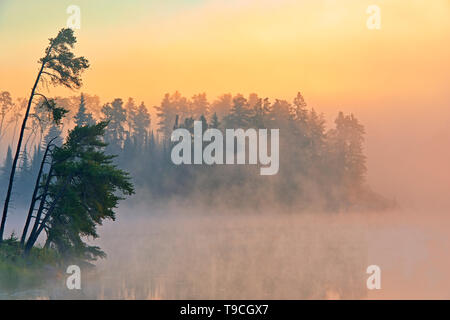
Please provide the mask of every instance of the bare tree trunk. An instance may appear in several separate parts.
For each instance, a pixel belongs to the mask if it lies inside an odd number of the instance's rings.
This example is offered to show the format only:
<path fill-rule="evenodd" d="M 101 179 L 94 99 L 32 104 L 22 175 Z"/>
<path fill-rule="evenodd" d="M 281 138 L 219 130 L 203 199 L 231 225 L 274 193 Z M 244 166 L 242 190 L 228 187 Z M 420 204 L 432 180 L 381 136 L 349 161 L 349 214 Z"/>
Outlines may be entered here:
<path fill-rule="evenodd" d="M 45 151 L 40 167 L 35 186 L 29 210 L 25 225 L 23 231 L 20 242 L 22 246 L 24 245 L 29 226 L 37 199 L 37 195 L 39 188 L 39 186 L 45 163 L 49 150 L 50 146 L 51 148 L 51 142 L 55 139 L 52 139 L 48 144 Z"/>
<path fill-rule="evenodd" d="M 11 170 L 7 192 L 4 205 L 1 223 L 0 228 L 0 243 L 2 242 L 8 210 L 10 200 L 11 196 L 14 179 L 17 163 L 20 155 L 20 151 L 25 130 L 30 111 L 33 98 L 43 70 L 46 62 L 42 62 L 40 70 L 38 74 L 31 92 L 26 111 L 22 124 L 19 139 L 17 145 L 16 151 Z"/>
<path fill-rule="evenodd" d="M 40 204 L 36 215 L 34 224 L 27 242 L 31 241 L 30 240 L 34 235 L 37 231 L 38 229 L 42 214 L 45 208 L 46 199 L 48 195 L 48 190 L 52 177 L 53 167 L 51 167 L 49 171 L 47 179 L 45 184 L 44 189 L 41 195 L 40 202 Z"/>
<path fill-rule="evenodd" d="M 45 62 L 42 62 L 41 68 L 38 74 L 34 83 L 33 89 L 31 89 L 31 93 L 30 98 L 28 101 L 27 110 L 25 113 L 20 131 L 19 141 L 17 143 L 17 147 L 12 166 L 11 173 L 9 177 L 8 190 L 6 193 L 5 203 L 3 207 L 2 221 L 0 227 L 0 244 L 3 240 L 3 233 L 5 232 L 5 228 L 6 218 L 8 214 L 9 201 L 11 200 L 11 196 L 14 180 L 14 176 L 16 173 L 17 162 L 19 159 L 20 153 L 20 149 L 22 146 L 22 142 L 26 127 L 29 114 L 30 114 L 31 104 L 38 84 L 45 66 Z"/>
<path fill-rule="evenodd" d="M 38 238 L 40 234 L 44 229 L 46 224 L 51 216 L 57 204 L 60 199 L 64 194 L 69 183 L 72 177 L 68 177 L 67 180 L 62 188 L 54 199 L 50 207 L 47 211 L 44 218 L 42 220 L 39 225 L 39 220 L 36 220 L 35 223 L 33 230 L 25 246 L 24 253 L 28 254 L 34 245 Z"/>

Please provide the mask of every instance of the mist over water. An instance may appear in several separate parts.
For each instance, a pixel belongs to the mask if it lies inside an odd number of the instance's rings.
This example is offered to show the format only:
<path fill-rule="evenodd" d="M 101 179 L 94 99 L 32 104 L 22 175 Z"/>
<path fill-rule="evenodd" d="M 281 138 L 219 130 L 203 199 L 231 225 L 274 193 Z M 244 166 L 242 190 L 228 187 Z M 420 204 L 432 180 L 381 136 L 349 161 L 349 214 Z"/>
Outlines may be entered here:
<path fill-rule="evenodd" d="M 434 211 L 420 211 L 404 210 L 406 211 L 394 212 L 388 216 L 384 215 L 376 217 L 370 222 L 368 242 L 368 256 L 370 262 L 378 264 L 382 270 L 382 289 L 370 291 L 369 298 L 392 299 L 449 299 L 450 277 L 448 273 L 450 261 L 448 254 L 450 247 L 450 237 L 448 232 L 450 225 L 448 215 L 441 214 Z"/>
<path fill-rule="evenodd" d="M 450 238 L 448 232 L 450 222 L 445 212 L 398 209 L 385 212 L 325 213 L 267 208 L 263 210 L 242 210 L 223 207 L 215 210 L 208 207 L 178 202 L 158 206 L 131 199 L 122 204 L 118 210 L 116 222 L 108 221 L 99 230 L 99 239 L 90 242 L 99 246 L 108 254 L 107 258 L 97 262 L 95 268 L 82 268 L 82 290 L 67 290 L 65 282 L 68 275 L 59 274 L 42 288 L 17 293 L 12 297 L 39 298 L 114 299 L 407 299 L 449 299 Z M 368 290 L 366 268 L 374 264 L 381 268 L 381 290 Z"/>
<path fill-rule="evenodd" d="M 108 253 L 108 259 L 98 262 L 95 279 L 85 281 L 84 291 L 87 296 L 93 295 L 97 298 L 162 299 L 290 299 L 449 298 L 448 287 L 450 279 L 447 273 L 450 261 L 446 256 L 450 243 L 446 230 L 448 223 L 437 226 L 432 223 L 423 224 L 419 216 L 413 219 L 408 215 L 408 223 L 403 219 L 406 213 L 396 212 L 363 215 L 353 214 L 339 214 L 333 215 L 317 213 L 299 214 L 272 211 L 262 212 L 199 212 L 194 208 L 171 207 L 152 212 L 150 208 L 142 207 L 138 209 L 121 208 L 118 222 L 105 225 L 101 231 L 100 245 Z M 382 289 L 371 291 L 366 288 L 366 268 L 373 264 L 380 266 L 382 273 Z"/>
<path fill-rule="evenodd" d="M 366 296 L 364 272 L 367 264 L 367 226 L 355 216 L 327 216 L 320 214 L 296 214 L 285 212 L 244 212 L 224 210 L 217 212 L 205 211 L 201 208 L 174 207 L 153 211 L 149 208 L 121 208 L 119 220 L 113 224 L 105 225 L 101 232 L 100 244 L 108 254 L 108 259 L 98 263 L 99 282 L 92 287 L 99 285 L 101 298 L 204 299 L 291 299 L 362 298 Z M 86 283 L 87 292 L 91 285 Z"/>
<path fill-rule="evenodd" d="M 449 299 L 450 242 L 448 208 L 448 150 L 441 148 L 447 144 L 446 135 L 427 134 L 429 130 L 439 132 L 443 126 L 421 128 L 420 133 L 404 126 L 405 132 L 400 133 L 398 128 L 387 128 L 382 135 L 373 130 L 375 124 L 368 122 L 369 180 L 381 194 L 398 199 L 398 208 L 381 212 L 325 213 L 318 211 L 281 208 L 275 205 L 269 206 L 241 209 L 228 205 L 224 194 L 216 194 L 219 206 L 214 208 L 200 205 L 194 197 L 183 201 L 174 199 L 170 204 L 145 199 L 149 193 L 144 189 L 138 190 L 138 194 L 122 203 L 118 209 L 116 222 L 107 221 L 99 230 L 99 239 L 92 241 L 107 253 L 107 258 L 96 262 L 96 268 L 82 271 L 82 290 L 78 292 L 67 290 L 65 281 L 68 275 L 60 274 L 46 286 L 36 291 L 18 292 L 13 297 L 39 298 L 116 299 L 417 299 Z M 25 210 L 20 203 L 14 203 L 7 226 L 7 233 L 22 231 Z M 381 290 L 368 290 L 366 285 L 368 265 L 378 265 L 381 269 Z"/>
<path fill-rule="evenodd" d="M 95 269 L 83 270 L 82 290 L 76 292 L 65 289 L 65 275 L 39 294 L 49 298 L 106 299 L 370 299 L 427 298 L 440 299 L 449 298 L 450 278 L 447 271 L 450 264 L 447 254 L 449 249 L 448 219 L 437 225 L 431 220 L 424 224 L 421 213 L 402 212 L 337 214 L 281 212 L 276 209 L 256 212 L 224 209 L 216 212 L 175 204 L 157 208 L 145 205 L 124 205 L 119 210 L 117 221 L 101 227 L 99 240 L 93 242 L 101 246 L 109 256 L 97 262 Z M 380 265 L 382 290 L 368 290 L 366 268 L 373 264 Z"/>

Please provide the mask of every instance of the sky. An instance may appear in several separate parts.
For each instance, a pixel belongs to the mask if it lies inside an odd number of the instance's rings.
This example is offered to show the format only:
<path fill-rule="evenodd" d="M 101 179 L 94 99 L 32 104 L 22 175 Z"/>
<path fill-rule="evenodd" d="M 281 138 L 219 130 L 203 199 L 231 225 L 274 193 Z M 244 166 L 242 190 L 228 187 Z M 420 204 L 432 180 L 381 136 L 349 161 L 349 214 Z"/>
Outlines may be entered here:
<path fill-rule="evenodd" d="M 428 185 L 409 194 L 439 193 L 441 201 L 447 201 L 441 191 L 450 186 L 449 160 L 450 78 L 450 0 L 314 0 L 156 0 L 152 1 L 132 0 L 60 1 L 39 0 L 0 0 L 0 90 L 10 91 L 15 97 L 28 95 L 38 68 L 37 62 L 51 37 L 64 27 L 69 16 L 66 11 L 68 5 L 78 5 L 81 10 L 81 29 L 75 31 L 78 41 L 75 52 L 90 59 L 91 67 L 83 76 L 83 92 L 99 95 L 105 102 L 117 97 L 133 97 L 149 106 L 159 104 L 165 92 L 179 91 L 187 96 L 206 91 L 210 100 L 223 93 L 257 93 L 265 97 L 291 99 L 301 90 L 309 105 L 326 114 L 330 124 L 338 110 L 355 113 L 366 127 L 370 182 L 394 196 L 406 185 L 427 181 Z M 376 4 L 381 9 L 381 30 L 367 29 L 368 6 Z M 50 95 L 74 95 L 66 90 L 50 88 Z M 387 184 L 383 176 L 387 174 L 393 178 Z M 392 165 L 394 161 L 403 165 Z"/>
<path fill-rule="evenodd" d="M 188 96 L 205 90 L 212 97 L 224 92 L 258 92 L 262 95 L 290 98 L 299 90 L 321 102 L 331 102 L 337 98 L 397 95 L 420 90 L 425 98 L 446 90 L 445 80 L 450 69 L 449 52 L 450 21 L 449 16 L 450 4 L 448 0 L 421 1 L 401 0 L 378 1 L 353 0 L 331 1 L 254 0 L 116 1 L 50 1 L 0 0 L 0 37 L 3 48 L 0 53 L 0 87 L 9 90 L 15 95 L 24 95 L 32 83 L 37 66 L 36 61 L 42 54 L 49 38 L 65 25 L 69 15 L 65 10 L 73 3 L 81 8 L 81 29 L 76 32 L 78 39 L 77 52 L 91 60 L 91 69 L 85 74 L 83 91 L 94 93 L 109 99 L 128 94 L 156 104 L 165 92 L 179 90 Z M 366 8 L 375 2 L 381 8 L 381 30 L 369 30 L 366 25 L 367 17 Z"/>

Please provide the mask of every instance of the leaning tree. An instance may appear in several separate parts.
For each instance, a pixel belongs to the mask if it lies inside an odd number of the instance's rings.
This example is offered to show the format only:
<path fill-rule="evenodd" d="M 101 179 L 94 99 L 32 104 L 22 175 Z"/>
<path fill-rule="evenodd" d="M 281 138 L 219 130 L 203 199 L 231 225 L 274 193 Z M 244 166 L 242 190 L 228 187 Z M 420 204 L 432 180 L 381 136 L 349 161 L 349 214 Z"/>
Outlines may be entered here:
<path fill-rule="evenodd" d="M 46 174 L 39 174 L 24 231 L 21 239 L 24 244 L 25 255 L 30 252 L 43 230 L 47 235 L 45 246 L 55 248 L 63 257 L 78 258 L 84 261 L 89 261 L 105 255 L 97 246 L 89 246 L 82 239 L 86 237 L 98 237 L 96 227 L 106 219 L 116 219 L 114 210 L 122 198 L 135 192 L 128 173 L 117 168 L 113 163 L 114 156 L 105 154 L 105 148 L 107 144 L 102 141 L 108 122 L 101 122 L 95 125 L 77 126 L 69 132 L 66 142 L 61 146 L 47 147 L 42 164 L 49 162 L 49 168 Z M 28 227 L 34 211 L 36 212 L 32 229 L 26 241 Z"/>
<path fill-rule="evenodd" d="M 26 127 L 27 121 L 30 116 L 30 111 L 34 97 L 40 97 L 44 107 L 55 122 L 58 122 L 67 111 L 65 109 L 58 107 L 53 99 L 48 99 L 43 93 L 38 91 L 40 82 L 48 83 L 57 86 L 63 86 L 72 89 L 78 89 L 82 86 L 81 73 L 89 67 L 88 59 L 81 57 L 76 57 L 72 51 L 76 42 L 76 39 L 71 29 L 63 28 L 59 32 L 55 38 L 50 38 L 48 47 L 45 49 L 44 56 L 39 61 L 40 67 L 29 98 L 25 114 L 23 120 L 10 174 L 8 187 L 5 199 L 0 229 L 0 243 L 3 239 L 3 236 L 14 179 L 16 168 L 20 153 Z"/>

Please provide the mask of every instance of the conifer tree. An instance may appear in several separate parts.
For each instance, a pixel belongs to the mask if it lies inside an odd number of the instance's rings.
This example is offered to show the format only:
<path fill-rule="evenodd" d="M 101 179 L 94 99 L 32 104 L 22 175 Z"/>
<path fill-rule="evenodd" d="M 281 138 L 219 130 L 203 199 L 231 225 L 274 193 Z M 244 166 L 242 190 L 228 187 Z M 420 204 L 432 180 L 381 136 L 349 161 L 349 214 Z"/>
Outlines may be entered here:
<path fill-rule="evenodd" d="M 82 86 L 81 73 L 90 66 L 88 62 L 84 57 L 76 57 L 72 51 L 76 40 L 72 29 L 64 28 L 59 31 L 58 35 L 54 38 L 49 39 L 49 44 L 45 51 L 44 56 L 39 60 L 40 66 L 36 79 L 31 91 L 20 131 L 15 154 L 12 165 L 2 216 L 0 227 L 0 243 L 3 239 L 3 237 L 12 190 L 17 165 L 21 151 L 22 143 L 33 100 L 36 96 L 40 97 L 42 101 L 41 106 L 45 108 L 52 117 L 55 122 L 59 122 L 67 111 L 63 108 L 57 106 L 55 101 L 46 97 L 43 93 L 37 91 L 39 83 L 44 80 L 53 85 L 58 86 L 60 85 L 72 89 L 77 89 Z"/>
<path fill-rule="evenodd" d="M 133 118 L 134 137 L 135 137 L 138 148 L 142 148 L 144 141 L 145 138 L 148 133 L 151 121 L 150 115 L 144 103 L 142 102 L 138 108 L 137 108 L 135 116 Z"/>
<path fill-rule="evenodd" d="M 225 117 L 224 121 L 227 128 L 244 128 L 242 129 L 248 128 L 251 122 L 251 111 L 248 107 L 247 100 L 241 95 L 237 95 L 233 100 L 233 106 L 231 109 L 229 114 Z"/>
<path fill-rule="evenodd" d="M 214 128 L 218 129 L 219 128 L 221 123 L 220 122 L 219 120 L 216 112 L 214 112 L 210 120 L 210 124 L 209 126 L 210 128 Z"/>
<path fill-rule="evenodd" d="M 1 178 L 0 180 L 5 183 L 6 183 L 9 176 L 10 171 L 12 166 L 13 159 L 12 158 L 12 151 L 10 146 L 8 146 L 6 157 L 3 165 L 1 174 Z"/>
<path fill-rule="evenodd" d="M 105 141 L 108 145 L 107 151 L 111 154 L 120 154 L 123 146 L 123 143 L 126 137 L 126 131 L 124 126 L 127 119 L 127 114 L 126 110 L 123 106 L 123 101 L 119 97 L 112 102 L 105 105 L 102 109 L 103 117 L 103 121 L 107 121 L 109 123 L 106 129 L 105 134 Z"/>
<path fill-rule="evenodd" d="M 74 118 L 75 122 L 75 125 L 80 126 L 89 125 L 93 125 L 95 122 L 91 113 L 87 112 L 85 99 L 83 93 L 82 93 L 80 97 L 80 102 L 79 106 L 78 111 Z"/>
<path fill-rule="evenodd" d="M 113 156 L 105 154 L 104 149 L 106 144 L 101 140 L 108 122 L 102 122 L 92 126 L 75 127 L 69 134 L 65 143 L 60 147 L 55 147 L 51 155 L 51 163 L 49 171 L 42 179 L 42 189 L 38 196 L 40 204 L 37 210 L 34 224 L 25 246 L 25 252 L 28 253 L 36 242 L 41 233 L 45 230 L 47 234 L 46 246 L 54 248 L 64 256 L 77 257 L 83 260 L 94 260 L 105 255 L 100 248 L 86 244 L 82 238 L 89 236 L 94 238 L 98 237 L 96 227 L 106 219 L 115 219 L 115 209 L 119 201 L 124 198 L 119 194 L 130 195 L 134 193 L 133 186 L 127 173 L 117 168 L 112 162 Z"/>

